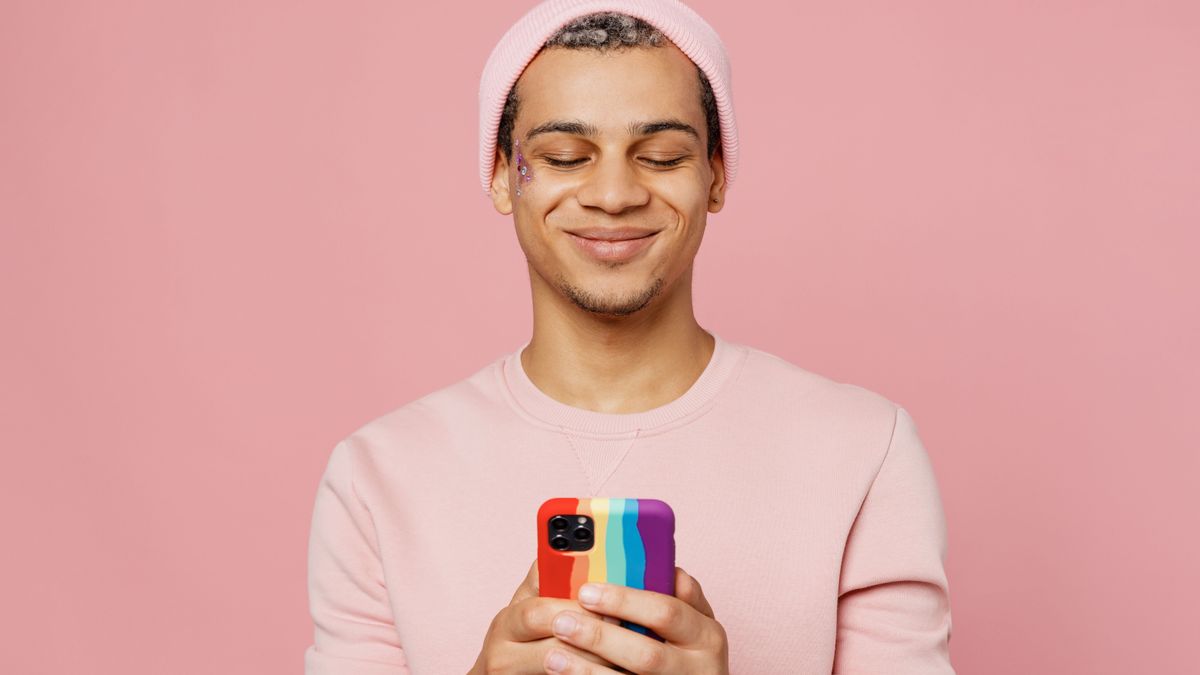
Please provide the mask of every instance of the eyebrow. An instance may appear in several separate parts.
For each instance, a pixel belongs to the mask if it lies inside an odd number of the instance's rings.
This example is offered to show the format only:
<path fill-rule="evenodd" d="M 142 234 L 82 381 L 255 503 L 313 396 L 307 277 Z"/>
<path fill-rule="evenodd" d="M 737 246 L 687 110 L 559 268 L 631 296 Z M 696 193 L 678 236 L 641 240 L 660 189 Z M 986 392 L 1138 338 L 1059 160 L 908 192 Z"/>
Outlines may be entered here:
<path fill-rule="evenodd" d="M 526 134 L 526 141 L 538 135 L 557 132 L 593 138 L 600 134 L 599 128 L 592 124 L 578 120 L 553 120 L 534 127 Z M 698 141 L 700 140 L 697 130 L 692 126 L 676 118 L 669 118 L 645 122 L 631 122 L 627 127 L 628 134 L 635 136 L 647 136 L 664 131 L 673 130 L 685 132 Z"/>

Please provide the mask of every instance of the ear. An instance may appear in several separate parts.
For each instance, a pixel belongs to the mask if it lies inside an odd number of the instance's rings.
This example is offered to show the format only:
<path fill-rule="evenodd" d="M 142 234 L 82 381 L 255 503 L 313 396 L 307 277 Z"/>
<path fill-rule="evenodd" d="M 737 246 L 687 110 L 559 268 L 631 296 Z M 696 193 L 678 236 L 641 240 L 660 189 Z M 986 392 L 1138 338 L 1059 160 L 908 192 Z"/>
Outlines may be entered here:
<path fill-rule="evenodd" d="M 723 152 L 719 147 L 710 162 L 714 178 L 708 197 L 708 211 L 712 213 L 718 213 L 724 205 L 725 201 L 725 176 L 723 158 Z"/>
<path fill-rule="evenodd" d="M 509 174 L 509 161 L 497 147 L 493 165 L 493 173 L 490 188 L 491 197 L 495 208 L 499 213 L 506 215 L 513 213 L 513 205 L 511 197 L 508 178 Z"/>

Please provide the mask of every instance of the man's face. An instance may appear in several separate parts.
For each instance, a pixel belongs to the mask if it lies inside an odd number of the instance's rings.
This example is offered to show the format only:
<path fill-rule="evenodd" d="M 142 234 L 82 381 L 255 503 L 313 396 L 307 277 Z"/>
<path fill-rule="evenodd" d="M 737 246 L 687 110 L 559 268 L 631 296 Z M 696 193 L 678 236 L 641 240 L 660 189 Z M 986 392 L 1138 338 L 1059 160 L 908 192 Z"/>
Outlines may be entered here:
<path fill-rule="evenodd" d="M 544 49 L 525 69 L 518 82 L 519 109 L 513 128 L 514 150 L 510 162 L 498 151 L 492 191 L 496 209 L 513 215 L 520 244 L 534 273 L 585 312 L 614 316 L 628 315 L 673 292 L 679 279 L 690 281 L 691 266 L 701 242 L 708 212 L 718 212 L 723 203 L 724 177 L 720 152 L 711 161 L 707 156 L 706 125 L 696 67 L 679 48 L 668 42 L 665 47 L 624 49 L 610 52 L 556 48 Z M 571 234 L 589 227 L 610 231 L 626 227 L 655 234 L 637 241 L 605 243 Z M 674 127 L 688 125 L 696 135 Z"/>

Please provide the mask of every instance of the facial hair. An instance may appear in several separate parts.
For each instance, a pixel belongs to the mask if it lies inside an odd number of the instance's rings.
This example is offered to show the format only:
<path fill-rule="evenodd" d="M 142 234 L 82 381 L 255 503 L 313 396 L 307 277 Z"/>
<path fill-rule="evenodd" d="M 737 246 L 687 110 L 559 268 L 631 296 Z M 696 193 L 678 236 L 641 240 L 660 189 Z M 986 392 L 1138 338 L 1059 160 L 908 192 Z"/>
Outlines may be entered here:
<path fill-rule="evenodd" d="M 556 285 L 560 292 L 579 308 L 593 314 L 618 317 L 630 315 L 644 308 L 660 293 L 664 283 L 661 277 L 655 278 L 651 284 L 632 296 L 622 298 L 598 295 L 573 285 L 560 274 L 557 279 Z"/>

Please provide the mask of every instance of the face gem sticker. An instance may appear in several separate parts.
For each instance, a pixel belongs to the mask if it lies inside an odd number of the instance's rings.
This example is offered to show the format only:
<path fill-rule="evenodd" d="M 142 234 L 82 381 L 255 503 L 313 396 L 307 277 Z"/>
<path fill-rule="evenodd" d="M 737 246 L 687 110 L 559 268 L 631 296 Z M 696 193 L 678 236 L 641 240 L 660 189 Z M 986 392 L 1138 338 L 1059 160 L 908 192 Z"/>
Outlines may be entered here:
<path fill-rule="evenodd" d="M 532 172 L 521 151 L 519 145 L 519 140 L 514 140 L 514 151 L 516 155 L 516 162 L 518 174 L 516 188 L 515 192 L 517 196 L 522 196 L 522 183 L 527 183 L 532 180 Z"/>

